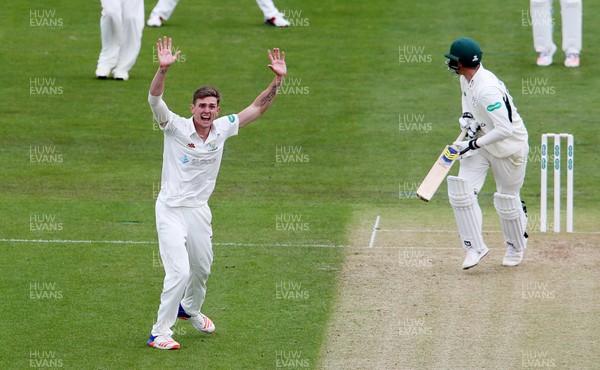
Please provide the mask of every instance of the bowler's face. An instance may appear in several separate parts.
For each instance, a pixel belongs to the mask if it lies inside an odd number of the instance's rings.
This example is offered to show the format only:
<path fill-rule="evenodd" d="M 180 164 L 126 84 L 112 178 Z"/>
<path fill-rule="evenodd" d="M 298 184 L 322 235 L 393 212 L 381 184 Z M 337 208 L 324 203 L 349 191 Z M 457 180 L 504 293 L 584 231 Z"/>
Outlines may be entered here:
<path fill-rule="evenodd" d="M 209 96 L 201 99 L 197 99 L 194 104 L 191 105 L 190 108 L 194 118 L 194 122 L 199 125 L 203 128 L 209 128 L 212 124 L 213 121 L 217 118 L 220 111 L 220 107 L 218 105 L 216 97 Z"/>

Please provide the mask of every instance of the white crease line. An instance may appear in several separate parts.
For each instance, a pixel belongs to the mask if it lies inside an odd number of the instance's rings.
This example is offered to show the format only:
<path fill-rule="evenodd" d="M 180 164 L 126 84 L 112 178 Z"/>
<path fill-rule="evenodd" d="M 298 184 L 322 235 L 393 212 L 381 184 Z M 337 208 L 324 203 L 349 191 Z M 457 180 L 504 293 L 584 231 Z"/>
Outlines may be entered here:
<path fill-rule="evenodd" d="M 72 244 L 122 244 L 145 245 L 157 245 L 159 241 L 138 241 L 116 240 L 74 240 L 52 239 L 15 239 L 5 238 L 0 240 L 0 242 L 25 243 L 42 243 L 53 244 L 57 243 Z M 351 248 L 351 246 L 322 244 L 305 244 L 259 243 L 222 243 L 216 242 L 212 245 L 219 246 L 252 247 L 296 247 L 319 248 Z"/>
<path fill-rule="evenodd" d="M 394 232 L 417 233 L 458 233 L 458 230 L 450 230 L 428 229 L 381 229 L 378 231 L 387 232 Z M 578 232 L 576 231 L 572 233 L 555 233 L 551 232 L 543 233 L 537 231 L 535 235 L 567 235 L 571 234 L 590 235 L 596 235 L 600 234 L 600 231 L 582 231 Z M 484 230 L 483 234 L 490 233 L 501 233 L 501 230 Z"/>
<path fill-rule="evenodd" d="M 375 240 L 377 230 L 379 229 L 380 216 L 378 215 L 377 215 L 374 226 L 372 232 L 370 241 L 369 248 L 373 248 Z"/>

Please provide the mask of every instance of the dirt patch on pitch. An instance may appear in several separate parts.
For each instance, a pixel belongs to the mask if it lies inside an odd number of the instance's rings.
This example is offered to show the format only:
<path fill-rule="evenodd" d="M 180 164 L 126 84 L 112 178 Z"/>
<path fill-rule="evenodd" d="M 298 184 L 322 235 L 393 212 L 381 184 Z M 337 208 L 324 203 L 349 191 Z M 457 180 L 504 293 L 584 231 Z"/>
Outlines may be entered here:
<path fill-rule="evenodd" d="M 354 229 L 353 247 L 349 249 L 340 277 L 339 293 L 319 366 L 326 369 L 510 369 L 526 367 L 592 368 L 600 362 L 600 355 L 597 350 L 600 327 L 600 285 L 597 273 L 600 269 L 600 234 L 532 234 L 524 263 L 516 268 L 501 267 L 504 249 L 500 232 L 487 233 L 484 238 L 492 250 L 478 266 L 467 271 L 459 269 L 464 256 L 451 225 L 444 230 L 419 231 L 406 229 L 405 223 L 390 216 L 382 216 L 374 247 L 368 248 L 374 220 L 360 221 Z"/>

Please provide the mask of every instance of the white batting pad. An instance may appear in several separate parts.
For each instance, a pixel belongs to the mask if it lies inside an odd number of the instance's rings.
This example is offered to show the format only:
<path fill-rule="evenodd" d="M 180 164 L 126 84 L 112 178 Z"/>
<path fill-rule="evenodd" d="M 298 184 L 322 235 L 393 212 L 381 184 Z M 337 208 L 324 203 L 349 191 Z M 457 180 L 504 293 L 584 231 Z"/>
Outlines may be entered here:
<path fill-rule="evenodd" d="M 460 237 L 467 252 L 471 247 L 478 252 L 485 250 L 486 248 L 482 235 L 482 218 L 481 211 L 478 205 L 474 189 L 466 180 L 455 176 L 448 176 L 447 180 L 449 200 L 454 212 L 455 217 Z"/>
<path fill-rule="evenodd" d="M 498 193 L 494 193 L 494 204 L 501 221 L 503 235 L 507 246 L 511 246 L 519 252 L 524 251 L 526 247 L 524 233 L 525 233 L 523 220 L 524 214 L 521 202 L 519 197 L 515 196 Z"/>

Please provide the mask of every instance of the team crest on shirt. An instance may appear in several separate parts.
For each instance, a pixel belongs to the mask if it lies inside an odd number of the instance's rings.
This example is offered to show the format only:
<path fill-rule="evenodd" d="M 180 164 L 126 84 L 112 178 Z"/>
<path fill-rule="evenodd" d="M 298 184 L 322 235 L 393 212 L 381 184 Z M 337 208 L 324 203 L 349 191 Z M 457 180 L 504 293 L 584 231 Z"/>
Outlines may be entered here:
<path fill-rule="evenodd" d="M 209 149 L 209 151 L 214 151 L 218 149 L 215 141 L 214 140 L 207 144 L 207 145 Z"/>

